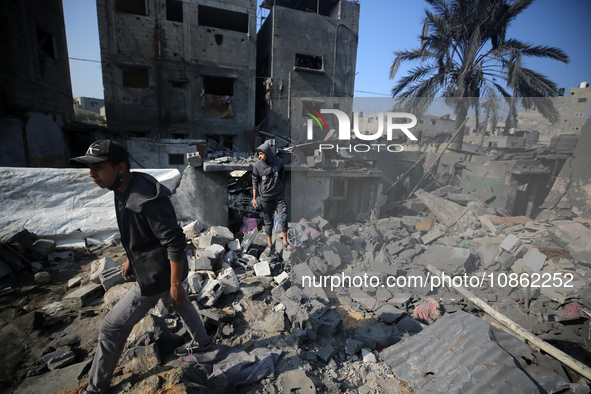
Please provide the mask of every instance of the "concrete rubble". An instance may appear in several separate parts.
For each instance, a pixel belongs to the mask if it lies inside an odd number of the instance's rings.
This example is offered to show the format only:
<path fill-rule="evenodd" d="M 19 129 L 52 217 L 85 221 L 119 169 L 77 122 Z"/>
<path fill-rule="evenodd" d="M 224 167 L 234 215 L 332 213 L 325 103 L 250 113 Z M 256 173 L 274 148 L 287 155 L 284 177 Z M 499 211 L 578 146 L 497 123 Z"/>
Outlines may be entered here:
<path fill-rule="evenodd" d="M 221 226 L 206 226 L 197 221 L 184 224 L 190 269 L 187 290 L 214 342 L 248 351 L 273 345 L 282 351 L 273 376 L 235 390 L 242 393 L 313 392 L 430 392 L 497 389 L 501 379 L 508 389 L 519 386 L 526 390 L 588 392 L 589 381 L 549 356 L 538 352 L 496 327 L 495 321 L 448 285 L 461 285 L 523 327 L 589 365 L 591 342 L 588 336 L 591 305 L 591 230 L 584 224 L 566 218 L 538 220 L 511 218 L 449 188 L 431 193 L 419 189 L 414 200 L 419 213 L 404 209 L 399 215 L 333 226 L 321 217 L 305 218 L 291 224 L 297 245 L 291 253 L 281 248 L 280 234 L 273 235 L 278 247 L 268 256 L 262 253 L 267 243 L 264 233 L 255 229 L 246 234 Z M 98 325 L 108 309 L 132 286 L 120 276 L 126 253 L 116 243 L 71 249 L 57 248 L 46 242 L 30 242 L 35 235 L 24 231 L 2 245 L 0 337 L 6 345 L 0 360 L 5 372 L 0 383 L 2 389 L 33 393 L 47 382 L 69 381 L 63 388 L 83 387 L 95 348 Z M 114 377 L 112 392 L 140 392 L 151 385 L 159 390 L 233 387 L 205 379 L 191 363 L 174 357 L 173 349 L 189 339 L 181 321 L 160 303 L 133 329 Z M 426 267 L 434 266 L 443 273 L 436 277 Z M 553 286 L 542 286 L 549 279 Z"/>

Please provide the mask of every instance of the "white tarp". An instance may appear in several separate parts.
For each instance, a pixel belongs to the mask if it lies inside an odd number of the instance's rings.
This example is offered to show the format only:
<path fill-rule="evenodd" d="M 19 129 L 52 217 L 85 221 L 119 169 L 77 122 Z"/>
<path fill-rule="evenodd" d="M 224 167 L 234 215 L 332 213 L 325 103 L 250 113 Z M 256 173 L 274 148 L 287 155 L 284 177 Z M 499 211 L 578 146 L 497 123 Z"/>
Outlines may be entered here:
<path fill-rule="evenodd" d="M 86 239 L 92 236 L 100 239 L 118 232 L 115 213 L 113 192 L 97 187 L 90 178 L 88 169 L 64 169 L 0 167 L 0 241 L 5 241 L 24 228 L 40 237 L 56 239 Z M 149 173 L 174 192 L 182 177 L 177 169 L 150 169 L 148 170 L 133 170 Z"/>

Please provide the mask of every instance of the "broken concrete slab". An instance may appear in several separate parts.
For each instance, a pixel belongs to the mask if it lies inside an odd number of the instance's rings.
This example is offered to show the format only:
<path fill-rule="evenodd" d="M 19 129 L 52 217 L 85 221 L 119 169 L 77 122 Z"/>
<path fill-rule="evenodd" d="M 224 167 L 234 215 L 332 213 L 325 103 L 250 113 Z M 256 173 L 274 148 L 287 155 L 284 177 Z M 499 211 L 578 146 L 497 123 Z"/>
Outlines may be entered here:
<path fill-rule="evenodd" d="M 83 286 L 71 293 L 62 298 L 62 301 L 66 307 L 73 308 L 79 308 L 88 305 L 90 302 L 99 297 L 103 294 L 105 290 L 101 284 L 96 284 L 92 283 L 87 285 Z"/>
<path fill-rule="evenodd" d="M 77 364 L 71 365 L 62 369 L 58 369 L 36 376 L 28 378 L 16 389 L 15 393 L 22 394 L 55 393 L 68 392 L 77 388 L 80 384 L 80 380 L 79 380 L 88 366 L 90 361 L 86 361 Z"/>
<path fill-rule="evenodd" d="M 282 373 L 279 378 L 282 383 L 284 393 L 312 394 L 316 394 L 316 388 L 312 380 L 308 378 L 304 370 L 299 369 L 291 371 Z"/>
<path fill-rule="evenodd" d="M 443 272 L 448 275 L 455 275 L 474 272 L 476 268 L 475 260 L 468 249 L 453 247 L 448 247 L 436 245 L 433 245 L 428 247 L 426 251 L 418 257 L 418 264 L 424 266 L 431 264 Z"/>
<path fill-rule="evenodd" d="M 427 245 L 445 235 L 447 232 L 446 227 L 441 224 L 439 224 L 434 227 L 426 234 L 420 238 L 422 243 L 426 245 Z"/>
<path fill-rule="evenodd" d="M 335 336 L 341 328 L 343 322 L 341 317 L 331 308 L 327 308 L 321 312 L 315 313 L 310 315 L 310 322 L 314 330 L 320 335 L 326 338 L 331 338 Z"/>
<path fill-rule="evenodd" d="M 581 224 L 576 222 L 563 222 L 549 229 L 549 234 L 558 244 L 569 252 L 571 256 L 586 266 L 591 267 L 591 231 Z"/>
<path fill-rule="evenodd" d="M 330 343 L 327 343 L 317 354 L 319 358 L 323 360 L 324 362 L 328 362 L 332 356 L 334 354 L 335 350 L 331 345 Z"/>
<path fill-rule="evenodd" d="M 360 351 L 364 345 L 365 344 L 361 341 L 351 338 L 347 338 L 345 342 L 345 352 L 349 355 L 354 355 Z"/>
<path fill-rule="evenodd" d="M 202 288 L 198 295 L 197 299 L 200 303 L 206 307 L 212 307 L 219 298 L 223 293 L 224 288 L 224 284 L 217 280 L 212 278 L 207 278 L 203 284 Z"/>
<path fill-rule="evenodd" d="M 65 346 L 58 349 L 50 353 L 46 354 L 42 356 L 42 360 L 46 363 L 49 370 L 60 369 L 65 367 L 74 363 L 76 356 L 75 354 L 69 346 Z"/>
<path fill-rule="evenodd" d="M 224 288 L 223 293 L 228 294 L 234 293 L 240 290 L 240 284 L 238 279 L 233 269 L 230 267 L 221 272 L 217 279 L 224 284 Z"/>

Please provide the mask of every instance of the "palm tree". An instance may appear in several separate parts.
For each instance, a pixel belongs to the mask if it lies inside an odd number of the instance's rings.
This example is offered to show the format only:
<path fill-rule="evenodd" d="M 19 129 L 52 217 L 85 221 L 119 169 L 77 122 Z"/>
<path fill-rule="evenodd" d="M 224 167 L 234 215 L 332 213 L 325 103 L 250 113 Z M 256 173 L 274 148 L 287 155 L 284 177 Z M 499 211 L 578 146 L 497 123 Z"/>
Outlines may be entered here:
<path fill-rule="evenodd" d="M 432 7 L 434 11 L 426 10 L 420 48 L 395 52 L 396 57 L 390 71 L 390 80 L 394 78 L 401 62 L 420 61 L 419 65 L 411 69 L 407 75 L 399 80 L 392 90 L 392 94 L 406 111 L 419 111 L 418 105 L 424 108 L 429 105 L 435 96 L 446 97 L 446 101 L 456 109 L 456 130 L 464 121 L 471 106 L 474 110 L 478 121 L 481 97 L 487 121 L 496 124 L 504 100 L 509 106 L 507 126 L 517 118 L 516 106 L 519 102 L 526 110 L 535 106 L 552 124 L 558 120 L 558 114 L 549 97 L 555 97 L 557 93 L 556 85 L 545 76 L 525 67 L 522 60 L 525 57 L 551 58 L 568 64 L 568 56 L 559 48 L 536 45 L 505 37 L 507 29 L 511 22 L 536 0 L 426 0 Z M 464 135 L 460 132 L 451 144 L 451 149 L 461 149 Z"/>

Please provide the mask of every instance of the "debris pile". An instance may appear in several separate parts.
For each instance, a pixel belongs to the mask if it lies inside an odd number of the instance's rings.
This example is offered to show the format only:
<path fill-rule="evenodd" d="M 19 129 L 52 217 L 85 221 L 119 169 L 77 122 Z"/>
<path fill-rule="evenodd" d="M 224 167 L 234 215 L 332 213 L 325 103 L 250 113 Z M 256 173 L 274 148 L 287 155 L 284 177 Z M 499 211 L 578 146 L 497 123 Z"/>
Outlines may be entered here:
<path fill-rule="evenodd" d="M 507 328 L 484 313 L 473 301 L 452 287 L 463 287 L 515 323 L 543 339 L 550 341 L 581 363 L 590 365 L 589 311 L 591 307 L 591 230 L 582 223 L 562 217 L 538 222 L 525 217 L 509 217 L 485 205 L 481 198 L 445 187 L 432 193 L 418 190 L 416 199 L 406 202 L 400 215 L 334 226 L 319 216 L 291 223 L 288 235 L 292 250 L 283 247 L 280 234 L 274 234 L 275 249 L 265 255 L 266 237 L 254 223 L 246 223 L 238 234 L 220 226 L 207 227 L 197 221 L 184 225 L 190 270 L 186 289 L 218 348 L 217 358 L 225 345 L 251 354 L 259 349 L 275 349 L 274 367 L 254 381 L 233 381 L 206 369 L 202 359 L 176 358 L 171 354 L 175 347 L 189 339 L 181 321 L 160 302 L 132 332 L 112 383 L 114 392 L 162 391 L 175 387 L 189 391 L 201 389 L 241 392 L 404 392 L 480 391 L 504 384 L 552 391 L 589 389 L 589 381 L 546 354 L 539 353 L 506 332 Z M 126 257 L 121 246 L 113 245 L 63 251 L 25 231 L 1 247 L 2 301 L 0 336 L 7 345 L 0 362 L 6 371 L 1 382 L 3 390 L 17 387 L 22 393 L 53 384 L 64 390 L 83 387 L 93 354 L 99 322 L 106 312 L 130 287 L 119 274 Z"/>

